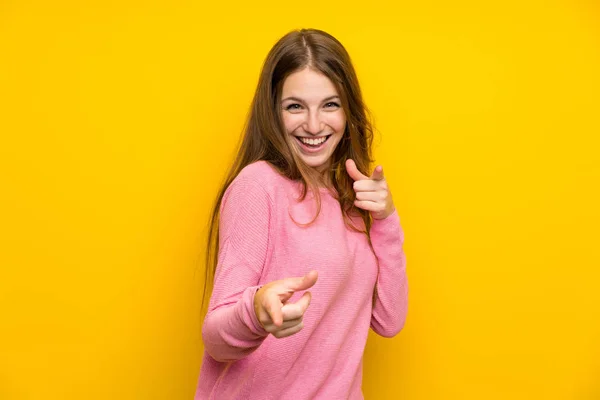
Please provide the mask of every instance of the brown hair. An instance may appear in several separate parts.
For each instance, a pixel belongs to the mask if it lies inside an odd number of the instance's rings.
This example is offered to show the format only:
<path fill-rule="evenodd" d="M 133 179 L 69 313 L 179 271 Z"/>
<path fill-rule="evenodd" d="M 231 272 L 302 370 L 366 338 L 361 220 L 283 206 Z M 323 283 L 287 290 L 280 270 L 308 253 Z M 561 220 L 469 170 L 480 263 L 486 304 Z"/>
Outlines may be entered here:
<path fill-rule="evenodd" d="M 213 206 L 209 227 L 206 257 L 206 275 L 202 305 L 206 297 L 208 284 L 212 282 L 218 261 L 219 243 L 218 239 L 220 206 L 226 190 L 244 167 L 259 160 L 267 161 L 289 179 L 302 182 L 303 186 L 301 202 L 309 191 L 314 194 L 317 205 L 317 212 L 313 221 L 318 217 L 321 207 L 321 201 L 318 188 L 324 178 L 314 169 L 306 165 L 289 146 L 282 119 L 280 106 L 283 83 L 289 75 L 309 66 L 328 77 L 335 86 L 340 96 L 341 104 L 346 116 L 346 126 L 344 134 L 331 158 L 328 180 L 332 185 L 342 210 L 346 224 L 352 229 L 362 231 L 368 236 L 371 224 L 370 213 L 354 206 L 355 195 L 352 180 L 346 171 L 345 163 L 348 158 L 354 160 L 359 170 L 365 172 L 370 170 L 373 130 L 368 111 L 364 103 L 356 74 L 347 51 L 339 41 L 324 31 L 313 29 L 304 29 L 290 32 L 281 38 L 270 51 L 264 63 L 252 104 L 239 151 Z M 359 215 L 364 222 L 365 230 L 357 229 L 351 222 L 350 215 Z"/>

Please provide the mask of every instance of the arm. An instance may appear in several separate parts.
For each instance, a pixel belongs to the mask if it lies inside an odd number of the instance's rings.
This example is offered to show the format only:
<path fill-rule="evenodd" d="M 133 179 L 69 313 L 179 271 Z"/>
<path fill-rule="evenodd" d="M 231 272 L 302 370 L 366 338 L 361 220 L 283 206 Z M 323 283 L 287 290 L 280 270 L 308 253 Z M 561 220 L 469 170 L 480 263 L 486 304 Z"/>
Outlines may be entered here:
<path fill-rule="evenodd" d="M 404 325 L 407 313 L 408 299 L 408 286 L 405 267 L 406 259 L 403 249 L 404 237 L 398 213 L 395 211 L 384 219 L 374 220 L 370 231 L 373 248 L 379 264 L 379 271 L 375 289 L 374 300 L 371 321 L 371 327 L 378 334 L 385 337 L 392 337 L 399 333 Z"/>
<path fill-rule="evenodd" d="M 202 335 L 206 351 L 217 361 L 224 362 L 239 360 L 256 350 L 268 335 L 256 317 L 253 302 L 256 291 L 260 288 L 259 283 L 263 267 L 265 263 L 269 244 L 269 226 L 271 218 L 272 203 L 267 193 L 258 183 L 245 176 L 238 176 L 226 191 L 221 207 L 219 234 L 220 247 L 214 281 L 214 286 L 207 315 L 204 321 Z"/>
<path fill-rule="evenodd" d="M 408 289 L 405 267 L 405 255 L 403 251 L 404 235 L 400 223 L 400 219 L 394 204 L 381 166 L 377 166 L 370 177 L 361 173 L 353 160 L 349 159 L 346 162 L 346 170 L 354 182 L 353 187 L 356 193 L 355 205 L 362 209 L 370 211 L 373 221 L 370 231 L 370 235 L 374 253 L 378 261 L 378 275 L 374 293 L 371 326 L 375 332 L 384 337 L 392 337 L 399 333 L 403 327 L 406 318 Z"/>

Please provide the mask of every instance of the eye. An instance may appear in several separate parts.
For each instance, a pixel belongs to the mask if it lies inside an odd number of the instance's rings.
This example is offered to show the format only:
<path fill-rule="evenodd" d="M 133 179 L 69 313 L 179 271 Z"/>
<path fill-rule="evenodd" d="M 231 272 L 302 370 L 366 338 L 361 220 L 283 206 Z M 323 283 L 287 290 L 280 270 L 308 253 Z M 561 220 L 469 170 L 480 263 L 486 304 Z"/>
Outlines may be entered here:
<path fill-rule="evenodd" d="M 290 104 L 284 108 L 287 110 L 288 111 L 300 110 L 301 109 L 301 105 L 297 103 L 292 103 L 294 104 Z"/>
<path fill-rule="evenodd" d="M 325 108 L 338 108 L 340 107 L 338 103 L 334 102 L 329 102 L 325 104 Z"/>

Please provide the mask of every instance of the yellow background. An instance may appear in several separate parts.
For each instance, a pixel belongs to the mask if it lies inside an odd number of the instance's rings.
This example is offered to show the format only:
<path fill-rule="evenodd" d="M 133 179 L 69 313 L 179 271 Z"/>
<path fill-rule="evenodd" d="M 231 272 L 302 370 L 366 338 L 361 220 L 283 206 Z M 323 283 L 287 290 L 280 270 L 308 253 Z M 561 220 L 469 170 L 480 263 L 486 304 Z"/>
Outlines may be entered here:
<path fill-rule="evenodd" d="M 378 128 L 376 155 L 388 175 L 405 230 L 410 288 L 410 310 L 405 330 L 392 341 L 371 336 L 366 350 L 364 388 L 366 399 L 600 399 L 600 255 L 599 251 L 600 201 L 600 9 L 594 1 L 400 2 L 390 5 L 374 2 L 254 2 L 150 1 L 0 1 L 0 226 L 0 399 L 191 399 L 202 359 L 199 310 L 203 246 L 208 211 L 239 137 L 263 59 L 275 40 L 292 28 L 317 27 L 336 35 L 350 51 Z"/>

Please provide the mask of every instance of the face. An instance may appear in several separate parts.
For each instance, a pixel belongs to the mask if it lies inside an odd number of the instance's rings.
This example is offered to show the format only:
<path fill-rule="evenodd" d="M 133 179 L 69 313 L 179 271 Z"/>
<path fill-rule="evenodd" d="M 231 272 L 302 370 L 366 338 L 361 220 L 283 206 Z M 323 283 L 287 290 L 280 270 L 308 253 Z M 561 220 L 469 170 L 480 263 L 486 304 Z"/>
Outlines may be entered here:
<path fill-rule="evenodd" d="M 291 144 L 306 164 L 321 171 L 326 170 L 330 164 L 331 157 L 342 137 L 346 126 L 346 118 L 340 102 L 339 94 L 331 81 L 326 76 L 309 67 L 289 75 L 284 82 L 282 92 L 281 112 L 286 131 L 289 136 Z"/>

